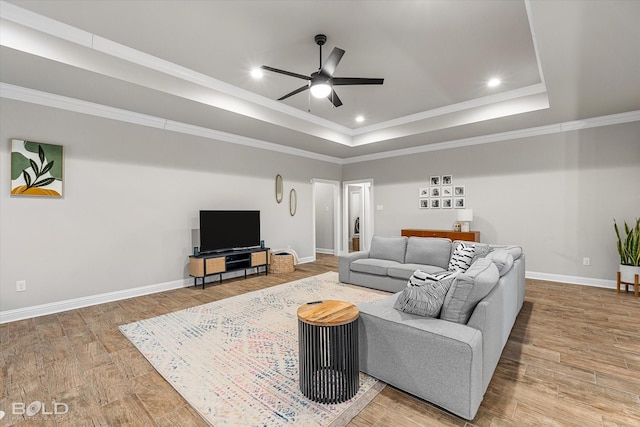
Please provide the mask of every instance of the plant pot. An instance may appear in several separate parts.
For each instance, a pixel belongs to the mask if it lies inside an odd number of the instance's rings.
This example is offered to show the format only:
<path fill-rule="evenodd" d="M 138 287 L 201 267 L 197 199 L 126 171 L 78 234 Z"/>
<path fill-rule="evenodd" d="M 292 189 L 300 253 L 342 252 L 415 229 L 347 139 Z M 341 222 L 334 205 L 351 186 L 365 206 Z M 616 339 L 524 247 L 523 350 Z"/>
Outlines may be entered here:
<path fill-rule="evenodd" d="M 634 283 L 635 277 L 634 279 L 635 274 L 640 276 L 640 266 L 636 266 L 620 264 L 619 267 L 621 278 L 620 278 L 622 282 L 630 283 Z"/>

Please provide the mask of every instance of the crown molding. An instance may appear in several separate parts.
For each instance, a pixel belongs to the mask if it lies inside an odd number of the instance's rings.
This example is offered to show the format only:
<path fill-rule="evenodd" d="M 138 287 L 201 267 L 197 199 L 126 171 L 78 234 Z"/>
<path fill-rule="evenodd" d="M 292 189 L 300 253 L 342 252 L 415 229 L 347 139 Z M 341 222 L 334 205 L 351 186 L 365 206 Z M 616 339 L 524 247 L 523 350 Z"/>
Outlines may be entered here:
<path fill-rule="evenodd" d="M 544 84 L 539 83 L 537 84 L 505 92 L 448 105 L 430 110 L 367 126 L 353 131 L 352 135 L 356 136 L 407 124 L 453 113 L 461 112 L 475 108 L 526 97 L 533 95 L 546 93 L 546 88 Z"/>
<path fill-rule="evenodd" d="M 104 118 L 220 141 L 252 147 L 342 165 L 450 149 L 504 141 L 611 125 L 640 121 L 640 110 L 542 126 L 436 143 L 421 146 L 347 158 L 343 159 L 234 134 L 112 107 L 0 82 L 0 97 Z"/>
<path fill-rule="evenodd" d="M 634 111 L 554 124 L 486 135 L 430 144 L 421 146 L 353 157 L 343 159 L 341 163 L 348 164 L 418 154 L 422 153 L 477 145 L 536 136 L 551 134 L 618 124 L 640 121 L 640 110 Z"/>
<path fill-rule="evenodd" d="M 341 159 L 304 150 L 246 137 L 230 133 L 161 118 L 81 100 L 0 82 L 0 97 L 79 113 L 109 119 L 195 136 L 203 137 L 209 139 L 261 149 L 338 164 L 343 164 Z"/>
<path fill-rule="evenodd" d="M 524 0 L 525 8 L 527 14 L 532 40 L 535 55 L 538 69 L 539 76 L 543 85 L 546 85 L 539 54 L 539 52 L 537 40 L 537 36 L 535 31 L 534 20 L 533 15 L 531 9 L 531 0 Z"/>

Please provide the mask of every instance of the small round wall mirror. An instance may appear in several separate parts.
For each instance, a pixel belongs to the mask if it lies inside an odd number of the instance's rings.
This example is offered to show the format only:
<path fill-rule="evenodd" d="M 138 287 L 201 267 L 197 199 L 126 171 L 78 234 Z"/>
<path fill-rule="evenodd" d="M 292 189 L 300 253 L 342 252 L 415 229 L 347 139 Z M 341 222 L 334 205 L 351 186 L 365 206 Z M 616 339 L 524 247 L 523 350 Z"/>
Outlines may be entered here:
<path fill-rule="evenodd" d="M 281 203 L 283 199 L 283 181 L 282 177 L 279 173 L 276 177 L 275 184 L 275 195 L 277 203 Z"/>
<path fill-rule="evenodd" d="M 297 208 L 297 195 L 295 189 L 290 190 L 290 212 L 291 216 L 294 216 L 296 212 Z"/>

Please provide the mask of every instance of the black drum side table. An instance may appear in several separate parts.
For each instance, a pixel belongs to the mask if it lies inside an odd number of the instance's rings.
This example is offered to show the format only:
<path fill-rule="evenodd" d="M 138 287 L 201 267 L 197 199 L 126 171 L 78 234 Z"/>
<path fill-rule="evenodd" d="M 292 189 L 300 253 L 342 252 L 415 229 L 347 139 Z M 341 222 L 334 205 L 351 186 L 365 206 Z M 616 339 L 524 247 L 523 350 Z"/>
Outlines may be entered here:
<path fill-rule="evenodd" d="M 297 312 L 298 318 L 299 350 L 299 380 L 301 392 L 308 398 L 321 403 L 339 403 L 350 399 L 358 392 L 359 384 L 358 325 L 359 310 L 356 306 L 348 302 L 333 300 L 327 300 L 308 303 L 299 307 Z"/>

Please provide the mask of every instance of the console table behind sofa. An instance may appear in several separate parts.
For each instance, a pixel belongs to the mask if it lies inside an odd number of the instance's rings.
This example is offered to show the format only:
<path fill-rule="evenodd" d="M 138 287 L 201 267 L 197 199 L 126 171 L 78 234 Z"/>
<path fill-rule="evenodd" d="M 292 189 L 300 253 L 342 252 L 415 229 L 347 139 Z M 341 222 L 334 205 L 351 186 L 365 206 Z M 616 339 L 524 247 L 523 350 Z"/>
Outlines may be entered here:
<path fill-rule="evenodd" d="M 461 232 L 450 230 L 441 230 L 419 229 L 401 229 L 401 235 L 408 237 L 414 236 L 417 237 L 433 237 L 448 238 L 453 241 L 457 240 L 477 242 L 480 242 L 480 232 L 477 231 Z"/>

